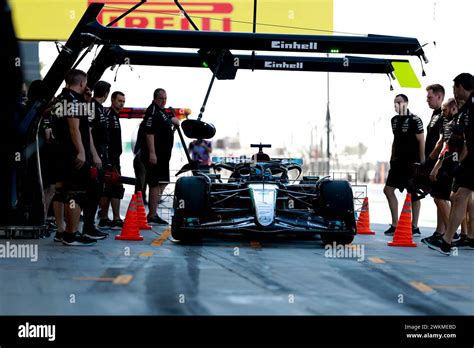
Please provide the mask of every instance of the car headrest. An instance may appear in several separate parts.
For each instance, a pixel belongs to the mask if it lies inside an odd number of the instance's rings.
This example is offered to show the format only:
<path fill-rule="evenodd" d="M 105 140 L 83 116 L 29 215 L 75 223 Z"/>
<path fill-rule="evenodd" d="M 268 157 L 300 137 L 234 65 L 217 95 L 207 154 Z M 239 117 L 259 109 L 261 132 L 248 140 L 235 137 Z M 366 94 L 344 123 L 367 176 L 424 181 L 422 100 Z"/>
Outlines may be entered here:
<path fill-rule="evenodd" d="M 257 154 L 252 155 L 252 160 L 261 161 L 269 161 L 271 160 L 270 156 L 262 152 L 255 153 Z"/>

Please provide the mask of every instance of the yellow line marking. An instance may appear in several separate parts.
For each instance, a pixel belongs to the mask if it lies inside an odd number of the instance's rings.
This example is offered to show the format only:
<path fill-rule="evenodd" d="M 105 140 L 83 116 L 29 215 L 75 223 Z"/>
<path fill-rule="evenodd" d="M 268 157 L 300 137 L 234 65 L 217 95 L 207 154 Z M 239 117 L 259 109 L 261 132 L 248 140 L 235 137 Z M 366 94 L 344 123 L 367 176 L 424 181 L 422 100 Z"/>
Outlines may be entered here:
<path fill-rule="evenodd" d="M 162 245 L 157 243 L 160 241 L 160 240 L 161 239 L 157 238 L 153 240 L 151 244 L 151 246 L 157 246 Z"/>
<path fill-rule="evenodd" d="M 415 288 L 421 292 L 426 293 L 432 292 L 433 290 L 433 288 L 427 285 L 422 282 L 413 281 L 409 283 L 411 284 L 410 285 Z"/>
<path fill-rule="evenodd" d="M 112 281 L 116 278 L 110 277 L 76 277 L 72 279 L 74 280 L 78 280 L 93 281 Z"/>
<path fill-rule="evenodd" d="M 150 257 L 155 253 L 151 252 L 143 252 L 139 254 L 139 256 L 144 257 Z"/>
<path fill-rule="evenodd" d="M 262 248 L 262 246 L 260 242 L 258 241 L 251 241 L 250 244 L 251 248 L 253 248 L 257 249 Z"/>
<path fill-rule="evenodd" d="M 468 285 L 431 285 L 432 288 L 441 289 L 468 289 L 471 287 Z"/>
<path fill-rule="evenodd" d="M 124 285 L 130 283 L 130 282 L 133 278 L 133 276 L 131 275 L 120 275 L 116 277 L 76 277 L 72 279 L 75 280 L 95 281 L 112 282 L 113 284 L 117 284 Z"/>
<path fill-rule="evenodd" d="M 130 283 L 133 278 L 133 276 L 131 275 L 119 275 L 113 280 L 113 284 L 125 285 Z"/>
<path fill-rule="evenodd" d="M 386 262 L 382 259 L 377 257 L 372 257 L 368 259 L 370 260 L 370 261 L 374 263 L 381 264 L 385 263 Z"/>
<path fill-rule="evenodd" d="M 418 261 L 414 260 L 407 260 L 391 259 L 384 259 L 387 261 L 393 263 L 391 262 L 396 263 L 415 263 Z"/>
<path fill-rule="evenodd" d="M 151 245 L 152 246 L 161 246 L 168 238 L 171 234 L 171 230 L 172 229 L 168 228 L 167 229 L 163 231 L 159 238 L 154 239 Z"/>

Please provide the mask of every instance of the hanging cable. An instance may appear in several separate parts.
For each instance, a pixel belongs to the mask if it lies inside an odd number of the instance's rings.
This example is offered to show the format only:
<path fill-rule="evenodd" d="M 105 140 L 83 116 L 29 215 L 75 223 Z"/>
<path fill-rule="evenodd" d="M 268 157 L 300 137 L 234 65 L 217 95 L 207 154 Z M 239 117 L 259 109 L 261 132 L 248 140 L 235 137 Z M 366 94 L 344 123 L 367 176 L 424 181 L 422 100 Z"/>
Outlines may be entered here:
<path fill-rule="evenodd" d="M 390 91 L 393 91 L 394 89 L 392 84 L 392 80 L 389 73 L 388 75 L 387 73 L 387 77 L 389 78 L 390 87 Z"/>
<path fill-rule="evenodd" d="M 422 59 L 419 55 L 418 59 L 419 58 L 421 66 L 422 71 L 422 75 L 423 77 L 426 76 L 426 73 L 424 69 L 424 64 Z"/>
<path fill-rule="evenodd" d="M 114 82 L 116 82 L 119 68 L 123 65 L 121 64 L 119 64 L 119 66 L 117 68 L 114 79 Z"/>
<path fill-rule="evenodd" d="M 74 52 L 71 49 L 62 44 L 58 41 L 56 41 L 54 42 L 56 47 L 58 51 L 58 53 L 62 53 L 61 52 L 60 48 L 66 51 L 67 53 L 71 54 Z"/>
<path fill-rule="evenodd" d="M 93 62 L 94 61 L 95 61 L 97 57 L 97 53 L 98 49 L 101 45 L 99 43 L 96 47 L 94 54 Z"/>

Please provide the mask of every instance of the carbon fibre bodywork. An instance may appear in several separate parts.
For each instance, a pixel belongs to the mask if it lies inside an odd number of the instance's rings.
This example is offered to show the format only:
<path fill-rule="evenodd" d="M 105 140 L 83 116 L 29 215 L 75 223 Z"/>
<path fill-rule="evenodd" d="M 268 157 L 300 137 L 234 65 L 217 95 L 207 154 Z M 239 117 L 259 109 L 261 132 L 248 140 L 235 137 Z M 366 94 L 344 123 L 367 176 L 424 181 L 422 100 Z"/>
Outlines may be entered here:
<path fill-rule="evenodd" d="M 262 234 L 319 234 L 327 238 L 332 237 L 350 239 L 356 234 L 352 190 L 349 182 L 342 180 L 333 180 L 329 178 L 305 177 L 301 180 L 289 180 L 288 173 L 293 170 L 301 171 L 301 167 L 290 160 L 273 159 L 265 162 L 219 163 L 213 167 L 216 172 L 223 169 L 231 171 L 231 176 L 224 182 L 219 175 L 201 172 L 192 177 L 181 177 L 176 183 L 172 229 L 173 237 L 180 240 L 194 239 L 209 235 L 221 233 Z"/>

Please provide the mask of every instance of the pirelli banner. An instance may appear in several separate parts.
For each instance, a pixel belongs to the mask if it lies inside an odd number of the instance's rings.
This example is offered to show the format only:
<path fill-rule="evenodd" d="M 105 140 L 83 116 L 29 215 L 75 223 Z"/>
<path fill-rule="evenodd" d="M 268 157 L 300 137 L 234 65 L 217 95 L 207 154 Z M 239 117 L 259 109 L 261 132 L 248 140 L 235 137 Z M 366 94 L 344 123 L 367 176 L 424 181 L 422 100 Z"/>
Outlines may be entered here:
<path fill-rule="evenodd" d="M 98 18 L 99 22 L 106 25 L 140 1 L 109 0 L 9 0 L 13 13 L 16 32 L 19 39 L 26 40 L 52 41 L 57 40 L 66 41 L 89 4 L 93 2 L 105 3 L 105 7 Z M 330 34 L 333 29 L 333 0 L 258 0 L 257 15 L 257 32 L 262 33 L 326 34 Z M 252 27 L 254 0 L 209 1 L 205 0 L 183 0 L 181 3 L 200 30 L 217 31 L 252 32 Z M 188 21 L 175 5 L 173 0 L 157 1 L 150 0 L 114 25 L 119 27 L 178 30 L 194 30 Z"/>

